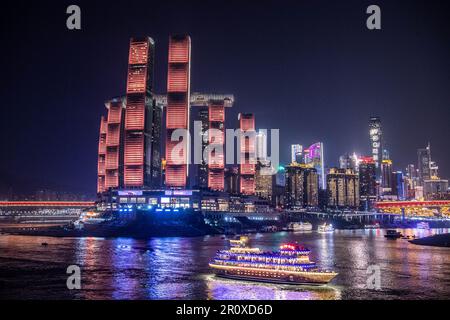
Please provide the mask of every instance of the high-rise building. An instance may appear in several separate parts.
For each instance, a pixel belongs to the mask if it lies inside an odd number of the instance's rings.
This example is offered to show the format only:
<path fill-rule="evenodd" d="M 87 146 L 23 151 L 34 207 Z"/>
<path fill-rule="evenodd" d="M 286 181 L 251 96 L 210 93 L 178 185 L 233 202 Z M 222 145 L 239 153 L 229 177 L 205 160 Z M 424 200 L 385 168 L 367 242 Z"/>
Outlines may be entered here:
<path fill-rule="evenodd" d="M 315 168 L 302 164 L 291 164 L 285 168 L 286 181 L 285 188 L 285 206 L 289 209 L 300 209 L 304 207 L 318 207 L 319 181 L 319 177 Z"/>
<path fill-rule="evenodd" d="M 391 173 L 392 179 L 392 188 L 391 186 L 392 191 L 392 195 L 396 196 L 398 200 L 405 200 L 407 195 L 406 184 L 403 172 L 399 171 L 397 171 Z"/>
<path fill-rule="evenodd" d="M 255 194 L 263 199 L 272 200 L 273 188 L 275 184 L 276 179 L 276 175 L 267 175 L 264 171 L 270 170 L 271 166 L 270 161 L 266 161 L 262 160 L 257 162 L 256 166 L 255 181 Z M 258 142 L 257 147 L 258 149 Z"/>
<path fill-rule="evenodd" d="M 239 127 L 242 133 L 240 140 L 240 148 L 239 152 L 240 162 L 240 193 L 247 195 L 251 195 L 255 193 L 256 152 L 255 139 L 256 132 L 255 131 L 255 118 L 253 114 L 248 114 L 241 113 L 238 115 Z"/>
<path fill-rule="evenodd" d="M 224 179 L 225 157 L 224 151 L 225 137 L 225 104 L 223 100 L 218 100 L 216 101 L 210 101 L 209 106 L 209 124 L 210 134 L 208 136 L 209 147 L 215 146 L 215 148 L 210 155 L 211 157 L 208 163 L 208 189 L 219 191 L 224 191 Z M 211 133 L 211 129 L 215 131 L 214 135 Z"/>
<path fill-rule="evenodd" d="M 263 161 L 267 160 L 267 135 L 266 131 L 260 130 L 256 133 L 255 141 L 256 139 L 256 156 L 258 160 L 262 160 Z"/>
<path fill-rule="evenodd" d="M 291 163 L 302 163 L 302 155 L 303 149 L 302 145 L 298 144 L 295 144 L 291 145 Z"/>
<path fill-rule="evenodd" d="M 187 186 L 188 166 L 190 155 L 190 140 L 185 135 L 181 140 L 172 141 L 172 136 L 177 129 L 183 129 L 189 132 L 190 92 L 190 75 L 191 41 L 190 37 L 186 35 L 176 35 L 170 37 L 169 42 L 168 69 L 167 92 L 166 131 L 166 162 L 165 183 L 166 187 L 175 188 L 184 188 Z"/>
<path fill-rule="evenodd" d="M 360 171 L 359 170 L 359 158 L 355 153 L 351 154 L 346 154 L 339 157 L 339 168 L 342 169 L 352 169 L 356 172 Z"/>
<path fill-rule="evenodd" d="M 108 110 L 107 126 L 106 145 L 106 158 L 105 173 L 106 177 L 105 182 L 105 186 L 106 190 L 110 188 L 117 188 L 124 185 L 123 176 L 123 168 L 124 170 L 123 161 L 123 120 L 125 113 L 125 99 L 121 98 L 115 98 L 105 103 L 105 105 Z"/>
<path fill-rule="evenodd" d="M 336 208 L 355 208 L 359 207 L 360 200 L 359 189 L 359 178 L 357 173 L 352 169 L 348 169 L 330 168 L 327 176 L 327 180 L 328 206 Z"/>
<path fill-rule="evenodd" d="M 376 187 L 376 164 L 372 157 L 360 157 L 359 172 L 360 194 L 360 201 L 363 205 L 364 209 L 366 210 L 370 209 L 372 202 L 376 200 L 376 194 L 377 196 Z"/>
<path fill-rule="evenodd" d="M 429 142 L 426 148 L 422 148 L 417 150 L 418 158 L 418 166 L 417 164 L 418 171 L 419 181 L 422 186 L 424 180 L 429 180 L 431 177 L 431 172 L 430 168 L 431 160 L 431 150 Z"/>
<path fill-rule="evenodd" d="M 315 168 L 319 176 L 319 189 L 325 190 L 327 186 L 326 185 L 325 165 L 324 162 L 324 148 L 322 142 L 313 143 L 309 148 L 304 150 L 304 163 L 311 165 Z"/>
<path fill-rule="evenodd" d="M 106 158 L 106 143 L 107 125 L 107 121 L 104 116 L 101 117 L 100 128 L 99 140 L 98 149 L 98 174 L 97 193 L 101 193 L 106 191 L 105 180 L 106 171 L 105 173 Z"/>
<path fill-rule="evenodd" d="M 115 98 L 105 103 L 108 113 L 107 119 L 102 118 L 100 131 L 98 177 L 99 175 L 98 192 L 101 193 L 110 189 L 123 188 L 140 188 L 144 187 L 157 188 L 161 187 L 161 133 L 162 109 L 156 105 L 153 96 L 153 77 L 154 43 L 152 39 L 148 37 L 134 38 L 130 40 L 126 97 Z"/>
<path fill-rule="evenodd" d="M 161 110 L 155 106 L 153 96 L 153 75 L 154 53 L 154 41 L 150 37 L 132 38 L 130 41 L 126 103 L 124 133 L 124 188 L 149 186 L 156 187 L 160 185 L 161 166 L 160 157 L 160 152 Z"/>
<path fill-rule="evenodd" d="M 393 191 L 392 172 L 393 174 L 392 161 L 388 159 L 383 159 L 381 163 L 381 185 L 383 192 L 383 194 L 389 194 Z"/>
<path fill-rule="evenodd" d="M 370 118 L 369 123 L 369 130 L 370 142 L 372 157 L 375 163 L 377 178 L 380 174 L 380 166 L 382 158 L 382 131 L 381 120 L 379 116 L 375 116 Z"/>

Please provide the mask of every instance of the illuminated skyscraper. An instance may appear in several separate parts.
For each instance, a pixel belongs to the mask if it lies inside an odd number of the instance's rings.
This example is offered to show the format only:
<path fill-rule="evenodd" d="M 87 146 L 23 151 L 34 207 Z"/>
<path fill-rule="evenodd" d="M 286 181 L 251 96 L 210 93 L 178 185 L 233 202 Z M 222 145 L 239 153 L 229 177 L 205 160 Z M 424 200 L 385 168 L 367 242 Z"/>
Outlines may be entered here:
<path fill-rule="evenodd" d="M 193 93 L 191 96 L 191 127 L 195 127 L 193 123 L 197 121 L 201 123 L 201 132 L 199 133 L 194 130 L 191 132 L 194 142 L 201 139 L 201 155 L 205 154 L 205 148 L 209 145 L 211 140 L 211 145 L 224 148 L 225 117 L 227 108 L 232 107 L 234 100 L 234 96 L 229 94 L 211 94 Z M 193 178 L 192 185 L 198 188 L 204 189 L 208 188 L 212 190 L 223 191 L 224 187 L 223 182 L 224 172 L 224 158 L 218 159 L 220 163 L 216 163 L 209 166 L 205 158 L 202 156 L 201 163 L 192 165 L 195 173 Z M 214 129 L 218 130 L 222 133 L 220 136 L 221 141 L 216 140 L 215 137 L 208 137 L 208 129 Z M 199 137 L 193 136 L 200 133 Z"/>
<path fill-rule="evenodd" d="M 303 150 L 302 145 L 298 144 L 295 144 L 291 145 L 291 163 L 302 163 L 302 152 Z"/>
<path fill-rule="evenodd" d="M 105 183 L 105 177 L 106 171 L 105 173 L 106 155 L 106 144 L 107 124 L 107 120 L 102 115 L 100 125 L 100 131 L 98 149 L 98 174 L 97 193 L 101 193 L 106 190 Z"/>
<path fill-rule="evenodd" d="M 324 160 L 324 152 L 323 143 L 317 142 L 312 145 L 307 149 L 304 150 L 304 163 L 312 165 L 316 169 L 319 176 L 319 188 L 325 191 L 326 187 L 326 180 Z"/>
<path fill-rule="evenodd" d="M 366 210 L 370 209 L 372 202 L 376 200 L 376 166 L 375 162 L 371 156 L 369 157 L 360 157 L 359 172 L 360 194 L 361 201 L 364 205 L 364 209 Z"/>
<path fill-rule="evenodd" d="M 360 198 L 359 191 L 359 178 L 353 169 L 346 169 L 330 168 L 327 177 L 327 182 L 328 186 L 327 190 L 328 194 L 328 207 L 347 208 L 355 208 L 359 207 Z"/>
<path fill-rule="evenodd" d="M 143 187 L 145 186 L 156 187 L 160 186 L 161 167 L 160 150 L 161 110 L 155 105 L 153 97 L 153 74 L 154 52 L 154 41 L 149 37 L 131 38 L 130 43 L 127 88 L 124 132 L 124 187 L 128 188 L 133 187 Z"/>
<path fill-rule="evenodd" d="M 255 191 L 256 152 L 255 139 L 256 134 L 255 129 L 255 118 L 253 114 L 247 114 L 242 113 L 238 114 L 239 126 L 242 132 L 242 135 L 240 139 L 240 148 L 239 152 L 240 162 L 240 193 L 246 195 L 253 195 Z"/>
<path fill-rule="evenodd" d="M 422 148 L 417 150 L 418 158 L 418 167 L 417 165 L 418 171 L 419 181 L 422 186 L 424 180 L 429 180 L 431 177 L 431 151 L 430 144 L 429 142 L 426 148 Z"/>
<path fill-rule="evenodd" d="M 256 134 L 256 156 L 258 160 L 263 160 L 263 161 L 267 159 L 267 135 L 266 131 L 259 130 Z"/>
<path fill-rule="evenodd" d="M 167 187 L 176 188 L 185 188 L 187 184 L 188 170 L 190 151 L 189 139 L 182 138 L 176 141 L 172 141 L 172 134 L 178 129 L 184 129 L 189 132 L 190 92 L 190 71 L 191 41 L 190 37 L 185 35 L 170 36 L 169 43 L 168 72 L 167 89 L 166 134 L 166 170 L 165 175 Z"/>
<path fill-rule="evenodd" d="M 393 192 L 393 188 L 392 173 L 393 173 L 392 162 L 390 159 L 383 159 L 381 163 L 381 185 L 384 194 L 388 194 L 392 192 Z"/>
<path fill-rule="evenodd" d="M 375 162 L 375 166 L 377 171 L 377 177 L 380 173 L 380 166 L 382 158 L 382 130 L 380 117 L 375 116 L 370 118 L 369 123 L 369 132 L 371 148 L 372 157 Z"/>
<path fill-rule="evenodd" d="M 160 152 L 161 124 L 162 108 L 155 105 L 152 92 L 153 86 L 154 41 L 148 37 L 142 38 L 134 38 L 130 40 L 126 97 L 115 98 L 105 103 L 108 113 L 107 119 L 102 118 L 99 146 L 99 159 L 98 172 L 99 178 L 98 189 L 99 193 L 112 189 L 121 188 L 140 188 L 144 187 L 157 188 L 161 187 L 161 156 Z"/>
<path fill-rule="evenodd" d="M 285 204 L 287 208 L 295 210 L 305 207 L 318 207 L 319 179 L 316 169 L 303 164 L 294 164 L 286 167 L 285 170 L 286 181 L 285 188 Z"/>
<path fill-rule="evenodd" d="M 123 134 L 123 121 L 125 110 L 125 99 L 120 98 L 116 98 L 105 103 L 105 105 L 108 110 L 106 143 L 106 174 L 105 187 L 106 189 L 113 188 L 117 188 L 123 184 Z"/>

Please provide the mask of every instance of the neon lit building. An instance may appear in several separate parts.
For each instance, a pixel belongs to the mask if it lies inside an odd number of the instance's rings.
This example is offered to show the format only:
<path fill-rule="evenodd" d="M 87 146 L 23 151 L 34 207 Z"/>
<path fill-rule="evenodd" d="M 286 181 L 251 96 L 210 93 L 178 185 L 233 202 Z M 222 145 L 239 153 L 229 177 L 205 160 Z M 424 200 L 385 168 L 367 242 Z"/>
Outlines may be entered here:
<path fill-rule="evenodd" d="M 172 188 L 183 188 L 187 186 L 189 151 L 189 141 L 171 141 L 172 134 L 177 129 L 185 129 L 189 131 L 190 93 L 190 70 L 191 40 L 189 36 L 184 35 L 170 36 L 169 43 L 168 72 L 167 89 L 166 133 L 166 157 L 165 186 Z M 176 146 L 179 151 L 177 155 L 174 150 Z M 181 148 L 177 147 L 179 143 L 182 143 Z"/>
<path fill-rule="evenodd" d="M 109 100 L 105 105 L 108 110 L 108 112 L 106 142 L 106 164 L 105 168 L 106 172 L 105 189 L 106 191 L 110 188 L 117 188 L 123 184 L 123 143 L 122 141 L 123 119 L 125 111 L 125 100 L 120 98 Z"/>
<path fill-rule="evenodd" d="M 256 161 L 255 138 L 256 134 L 255 127 L 255 118 L 253 114 L 249 114 L 239 113 L 238 117 L 239 123 L 239 127 L 242 131 L 242 135 L 240 138 L 240 148 L 239 152 L 240 162 L 240 193 L 246 195 L 251 195 L 255 194 L 255 183 Z"/>
<path fill-rule="evenodd" d="M 382 157 L 382 133 L 381 120 L 379 116 L 375 116 L 370 118 L 369 123 L 369 134 L 370 138 L 371 148 L 372 157 L 375 162 L 375 165 L 377 173 L 377 178 L 380 174 L 380 169 Z"/>
<path fill-rule="evenodd" d="M 106 190 L 105 185 L 105 175 L 106 149 L 107 120 L 102 115 L 100 125 L 100 131 L 98 149 L 98 174 L 97 193 L 101 193 Z"/>
<path fill-rule="evenodd" d="M 115 98 L 105 103 L 108 113 L 107 119 L 102 118 L 100 129 L 98 175 L 98 193 L 118 188 L 140 188 L 144 187 L 157 188 L 161 187 L 161 158 L 160 149 L 162 108 L 156 105 L 153 96 L 153 77 L 154 43 L 152 39 L 148 37 L 134 38 L 130 40 L 126 97 Z"/>
<path fill-rule="evenodd" d="M 234 96 L 229 94 L 211 94 L 193 93 L 190 100 L 191 108 L 191 116 L 190 123 L 192 127 L 195 121 L 201 122 L 201 137 L 195 137 L 196 131 L 191 129 L 194 143 L 196 139 L 201 139 L 202 151 L 203 156 L 205 149 L 210 143 L 219 148 L 224 148 L 225 136 L 225 126 L 226 108 L 232 107 L 234 100 Z M 190 184 L 201 189 L 207 189 L 219 191 L 224 191 L 224 153 L 221 157 L 217 158 L 213 155 L 213 159 L 217 162 L 209 166 L 206 160 L 202 157 L 200 164 L 195 164 L 193 168 L 195 174 Z M 222 132 L 218 140 L 213 137 L 208 137 L 207 131 L 210 129 L 215 129 Z"/>
<path fill-rule="evenodd" d="M 161 166 L 160 159 L 159 142 L 160 132 L 161 112 L 156 107 L 152 96 L 153 82 L 154 41 L 149 37 L 142 38 L 131 38 L 130 43 L 125 118 L 124 149 L 124 187 L 129 188 L 129 187 L 158 186 L 160 182 Z"/>
<path fill-rule="evenodd" d="M 312 145 L 307 149 L 304 150 L 305 155 L 304 156 L 304 160 L 305 164 L 309 164 L 316 169 L 319 176 L 319 188 L 325 191 L 326 187 L 326 179 L 324 161 L 324 150 L 322 142 L 317 142 Z"/>

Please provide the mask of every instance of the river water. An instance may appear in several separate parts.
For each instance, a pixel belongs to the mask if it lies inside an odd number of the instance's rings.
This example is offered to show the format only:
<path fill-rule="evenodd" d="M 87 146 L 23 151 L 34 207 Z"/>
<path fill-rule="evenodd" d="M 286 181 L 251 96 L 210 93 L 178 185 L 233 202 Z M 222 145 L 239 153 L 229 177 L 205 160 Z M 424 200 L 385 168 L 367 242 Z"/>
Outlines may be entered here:
<path fill-rule="evenodd" d="M 157 238 L 146 240 L 138 240 L 126 238 L 111 239 L 93 238 L 56 238 L 0 235 L 0 299 L 256 299 L 260 300 L 283 299 L 293 300 L 314 299 L 450 299 L 450 248 L 429 247 L 413 245 L 402 239 L 388 240 L 383 237 L 385 230 L 338 230 L 333 234 L 282 232 L 250 235 L 250 245 L 273 251 L 282 243 L 296 241 L 312 250 L 311 260 L 316 261 L 321 268 L 334 270 L 340 273 L 329 285 L 320 287 L 308 286 L 264 284 L 216 278 L 208 268 L 208 262 L 216 251 L 227 246 L 227 240 L 220 236 L 209 236 L 193 238 Z M 81 290 L 68 290 L 66 284 L 67 277 L 66 270 L 69 265 L 78 265 L 81 269 Z M 372 274 L 367 272 L 368 267 L 374 265 L 380 270 L 380 290 L 367 288 L 367 279 Z M 450 231 L 441 229 L 425 230 L 400 230 L 407 235 L 423 236 Z"/>

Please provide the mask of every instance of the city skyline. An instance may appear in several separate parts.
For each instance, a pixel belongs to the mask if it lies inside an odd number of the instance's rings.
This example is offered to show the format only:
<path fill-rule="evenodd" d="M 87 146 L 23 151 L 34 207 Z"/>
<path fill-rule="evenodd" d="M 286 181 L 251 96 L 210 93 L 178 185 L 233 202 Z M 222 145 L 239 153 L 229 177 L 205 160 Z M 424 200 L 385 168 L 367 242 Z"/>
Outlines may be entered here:
<path fill-rule="evenodd" d="M 394 34 L 388 27 L 379 34 L 368 33 L 363 27 L 364 15 L 358 16 L 357 8 L 349 6 L 350 13 L 342 10 L 343 16 L 349 15 L 357 30 L 350 32 L 350 36 L 340 38 L 346 45 L 354 36 L 367 47 L 366 58 L 355 58 L 349 53 L 325 52 L 321 49 L 339 47 L 328 41 L 333 32 L 326 32 L 327 22 L 322 26 L 311 19 L 331 14 L 307 5 L 310 16 L 302 16 L 302 23 L 309 23 L 313 30 L 312 34 L 299 34 L 294 42 L 289 31 L 275 38 L 280 50 L 270 49 L 273 60 L 261 52 L 252 63 L 249 59 L 257 48 L 263 48 L 265 41 L 258 36 L 244 38 L 236 32 L 204 34 L 199 23 L 186 24 L 182 19 L 173 26 L 191 35 L 194 46 L 192 56 L 192 92 L 230 92 L 236 97 L 235 106 L 228 111 L 227 121 L 236 121 L 238 112 L 253 112 L 257 120 L 256 128 L 280 128 L 281 162 L 288 163 L 290 158 L 290 145 L 296 143 L 305 144 L 309 141 L 320 141 L 324 143 L 326 168 L 337 166 L 340 154 L 348 153 L 369 154 L 367 123 L 369 116 L 380 115 L 383 125 L 383 135 L 388 144 L 395 169 L 404 171 L 408 163 L 416 164 L 417 150 L 431 141 L 434 159 L 440 166 L 440 175 L 446 179 L 450 174 L 445 121 L 448 110 L 444 104 L 449 98 L 438 79 L 448 72 L 449 64 L 443 58 L 436 64 L 426 58 L 421 67 L 432 71 L 410 69 L 415 81 L 395 75 L 393 71 L 376 71 L 376 65 L 386 60 L 400 64 L 395 70 L 412 66 L 411 62 L 426 52 L 411 52 L 411 61 L 405 62 L 393 59 L 409 46 L 384 42 L 401 33 Z M 59 188 L 75 192 L 95 193 L 96 145 L 99 117 L 102 113 L 104 100 L 124 92 L 125 84 L 123 77 L 125 49 L 130 36 L 137 34 L 150 34 L 156 41 L 155 93 L 164 93 L 164 74 L 167 70 L 166 57 L 167 37 L 163 31 L 137 18 L 133 33 L 126 27 L 113 39 L 110 34 L 100 41 L 97 33 L 101 30 L 100 21 L 92 21 L 86 16 L 88 24 L 78 37 L 58 30 L 54 35 L 57 39 L 66 37 L 63 53 L 74 47 L 74 53 L 65 58 L 75 66 L 67 66 L 65 74 L 49 69 L 54 78 L 64 78 L 61 85 L 50 80 L 31 89 L 31 96 L 43 96 L 29 106 L 20 95 L 26 89 L 21 80 L 11 73 L 11 78 L 18 88 L 14 95 L 10 92 L 5 95 L 6 103 L 16 107 L 6 112 L 11 119 L 1 129 L 8 156 L 1 159 L 0 174 L 3 179 L 0 191 L 12 185 L 14 189 Z M 114 54 L 105 58 L 97 54 L 87 62 L 75 47 L 83 43 L 84 34 L 94 51 L 105 45 Z M 23 72 L 46 67 L 56 54 L 41 48 L 34 55 L 32 61 L 41 63 L 25 66 Z M 283 79 L 280 73 L 291 63 L 296 71 L 312 60 L 312 53 L 320 53 L 312 68 L 306 68 L 293 83 L 294 72 L 288 72 Z M 221 15 L 234 8 L 241 24 L 253 30 L 243 19 L 250 9 L 244 6 L 237 9 L 231 4 Z M 420 123 L 424 130 L 414 129 L 425 111 L 441 115 Z M 335 69 L 327 70 L 332 80 L 324 81 L 325 71 L 317 67 L 338 62 Z M 26 117 L 22 131 L 11 135 L 22 112 Z M 423 22 L 425 27 L 420 39 L 437 26 L 427 20 Z M 406 98 L 402 98 L 408 85 L 417 86 L 423 83 L 422 90 L 412 90 Z M 33 156 L 34 162 L 25 166 L 20 154 L 27 153 Z M 176 11 L 188 11 L 190 15 L 203 15 L 180 4 Z M 252 18 L 261 27 L 263 13 L 258 11 Z M 290 15 L 280 8 L 274 15 L 280 19 Z M 398 6 L 386 4 L 385 8 L 401 15 Z M 270 76 L 261 81 L 262 74 L 258 67 L 264 66 Z M 443 29 L 432 41 L 436 45 L 447 31 Z M 290 42 L 296 47 L 295 52 L 282 51 Z M 218 52 L 222 42 L 227 42 L 226 54 Z M 395 20 L 387 15 L 385 25 L 395 24 Z M 243 71 L 240 80 L 233 76 L 238 69 Z M 36 35 L 49 31 L 42 27 L 35 31 Z M 375 92 L 370 90 L 374 85 L 385 86 Z M 100 75 L 91 74 L 91 63 Z M 360 78 L 364 78 L 366 85 L 356 84 Z M 36 103 L 42 107 L 38 113 L 33 107 Z M 62 161 L 56 161 L 51 155 L 58 154 Z M 311 42 L 315 36 L 323 34 L 315 43 Z M 399 92 L 395 94 L 387 86 L 397 88 Z M 68 138 L 62 142 L 59 137 L 65 134 Z M 70 87 L 67 97 L 61 94 Z M 295 21 L 288 19 L 288 24 L 296 25 Z M 52 96 L 49 87 L 58 94 Z M 86 10 L 97 8 L 86 5 Z M 414 41 L 412 46 L 418 46 L 419 41 Z M 42 139 L 33 139 L 36 133 Z M 381 49 L 383 56 L 376 58 Z M 435 7 L 432 14 L 439 15 Z M 386 49 L 394 52 L 384 52 L 380 47 Z M 50 26 L 57 22 L 50 19 Z M 159 6 L 162 15 L 164 5 Z M 7 74 L 11 69 L 5 65 Z M 230 129 L 236 125 L 226 124 Z M 76 65 L 81 72 L 75 72 Z M 316 115 L 318 108 L 322 111 Z"/>

